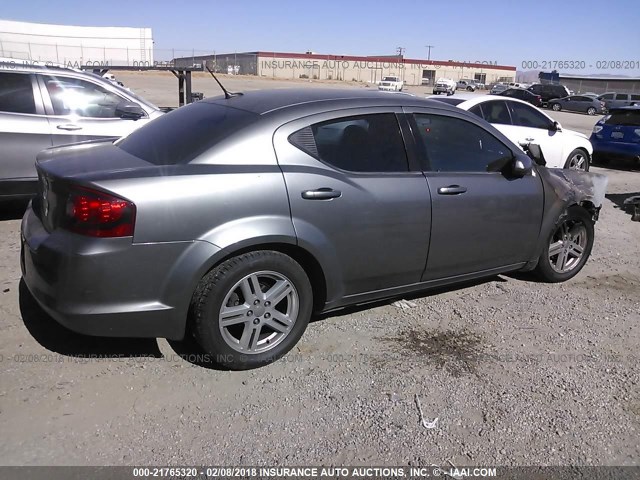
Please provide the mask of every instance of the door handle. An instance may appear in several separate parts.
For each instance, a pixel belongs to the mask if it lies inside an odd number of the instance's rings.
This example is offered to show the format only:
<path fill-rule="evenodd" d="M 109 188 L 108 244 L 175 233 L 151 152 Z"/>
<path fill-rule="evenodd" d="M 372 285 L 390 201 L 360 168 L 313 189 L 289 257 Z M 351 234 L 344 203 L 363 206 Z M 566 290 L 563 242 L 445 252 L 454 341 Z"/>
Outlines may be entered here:
<path fill-rule="evenodd" d="M 313 190 L 306 190 L 301 192 L 302 199 L 317 200 L 323 200 L 337 198 L 341 196 L 341 192 L 327 187 Z"/>
<path fill-rule="evenodd" d="M 462 186 L 456 185 L 449 185 L 451 186 L 444 187 L 440 187 L 438 190 L 438 194 L 443 195 L 456 195 L 464 193 L 467 191 L 467 188 Z"/>
<path fill-rule="evenodd" d="M 62 125 L 58 125 L 57 128 L 58 129 L 62 130 L 73 131 L 82 129 L 82 127 L 74 124 L 64 124 Z"/>

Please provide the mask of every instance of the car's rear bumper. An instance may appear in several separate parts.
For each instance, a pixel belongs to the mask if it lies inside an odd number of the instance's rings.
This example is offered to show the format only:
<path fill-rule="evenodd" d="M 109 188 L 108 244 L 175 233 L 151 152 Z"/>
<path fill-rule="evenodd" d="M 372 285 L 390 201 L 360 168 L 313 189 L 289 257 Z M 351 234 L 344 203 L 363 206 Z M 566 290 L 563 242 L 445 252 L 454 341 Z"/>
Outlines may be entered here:
<path fill-rule="evenodd" d="M 21 268 L 24 282 L 35 299 L 51 317 L 69 329 L 86 335 L 124 337 L 162 337 L 180 340 L 184 334 L 188 304 L 191 296 L 195 272 L 184 266 L 184 258 L 197 243 L 208 249 L 216 247 L 205 242 L 173 242 L 134 244 L 131 237 L 94 239 L 59 230 L 48 233 L 30 206 L 24 216 L 21 229 Z M 176 275 L 184 277 L 181 285 L 184 289 L 176 288 Z"/>

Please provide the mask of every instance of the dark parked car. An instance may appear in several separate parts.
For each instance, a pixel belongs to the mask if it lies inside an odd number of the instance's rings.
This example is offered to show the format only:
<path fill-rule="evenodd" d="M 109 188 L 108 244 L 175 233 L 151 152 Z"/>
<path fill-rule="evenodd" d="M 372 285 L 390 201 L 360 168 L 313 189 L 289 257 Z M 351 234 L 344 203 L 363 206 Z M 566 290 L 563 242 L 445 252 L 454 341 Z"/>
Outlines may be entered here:
<path fill-rule="evenodd" d="M 636 102 L 640 102 L 640 94 L 617 93 L 613 92 L 608 92 L 601 95 L 597 98 L 604 103 L 606 109 L 609 110 L 619 107 L 632 106 Z"/>
<path fill-rule="evenodd" d="M 574 95 L 563 98 L 552 100 L 554 101 L 549 102 L 549 107 L 555 111 L 559 111 L 563 110 L 586 113 L 590 115 L 602 114 L 606 112 L 605 106 L 604 102 L 592 97 L 579 95 Z"/>
<path fill-rule="evenodd" d="M 508 85 L 502 84 L 496 84 L 492 86 L 490 90 L 490 94 L 494 94 L 492 95 L 498 94 L 510 88 Z"/>
<path fill-rule="evenodd" d="M 594 148 L 593 158 L 601 163 L 606 163 L 612 159 L 620 159 L 640 161 L 640 107 L 634 106 L 611 109 L 610 114 L 598 121 L 594 127 L 590 140 Z"/>
<path fill-rule="evenodd" d="M 556 84 L 533 84 L 526 89 L 531 92 L 541 97 L 543 105 L 547 105 L 549 101 L 553 99 L 566 97 L 570 95 L 570 91 L 564 85 Z"/>
<path fill-rule="evenodd" d="M 498 95 L 513 98 L 525 101 L 537 107 L 542 107 L 542 100 L 540 96 L 534 94 L 527 90 L 519 88 L 510 88 L 498 94 Z"/>
<path fill-rule="evenodd" d="M 302 336 L 313 311 L 322 312 L 504 272 L 534 270 L 548 282 L 566 281 L 582 270 L 594 242 L 594 223 L 603 200 L 606 176 L 538 167 L 521 149 L 480 117 L 449 105 L 412 96 L 353 90 L 285 89 L 206 99 L 164 115 L 114 144 L 105 142 L 47 150 L 38 157 L 39 192 L 23 217 L 21 263 L 24 282 L 33 296 L 54 319 L 76 331 L 91 335 L 181 338 L 189 331 L 217 363 L 236 370 L 261 366 L 287 353 Z"/>

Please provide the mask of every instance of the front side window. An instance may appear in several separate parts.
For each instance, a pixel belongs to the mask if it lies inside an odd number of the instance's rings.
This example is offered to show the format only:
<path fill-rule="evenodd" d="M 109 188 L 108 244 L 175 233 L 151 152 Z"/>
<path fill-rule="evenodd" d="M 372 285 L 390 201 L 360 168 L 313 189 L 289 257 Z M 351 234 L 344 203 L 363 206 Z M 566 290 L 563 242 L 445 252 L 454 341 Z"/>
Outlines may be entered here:
<path fill-rule="evenodd" d="M 0 111 L 3 112 L 29 114 L 35 114 L 36 110 L 33 92 L 31 75 L 25 74 L 0 72 Z"/>
<path fill-rule="evenodd" d="M 379 172 L 405 172 L 409 170 L 405 148 L 396 116 L 392 113 L 345 117 L 315 124 L 298 131 L 291 135 L 289 139 L 292 144 L 322 161 L 332 166 L 346 171 L 366 173 Z"/>
<path fill-rule="evenodd" d="M 125 99 L 93 83 L 75 78 L 55 76 L 44 76 L 45 84 L 51 100 L 55 115 L 76 115 L 81 117 L 98 118 L 116 118 L 116 106 Z"/>
<path fill-rule="evenodd" d="M 475 124 L 458 118 L 440 115 L 416 114 L 414 116 L 419 139 L 419 143 L 429 163 L 429 170 L 439 172 L 488 172 L 501 170 L 512 156 L 510 149 L 488 132 Z"/>
<path fill-rule="evenodd" d="M 612 100 L 614 96 L 613 94 L 606 94 L 601 97 L 601 98 L 605 100 Z"/>
<path fill-rule="evenodd" d="M 617 94 L 615 98 L 617 100 L 621 100 L 626 101 L 628 99 L 627 94 Z"/>
<path fill-rule="evenodd" d="M 551 123 L 545 115 L 536 110 L 536 109 L 520 103 L 511 102 L 511 112 L 514 126 L 515 125 L 532 128 L 547 129 L 550 127 Z"/>

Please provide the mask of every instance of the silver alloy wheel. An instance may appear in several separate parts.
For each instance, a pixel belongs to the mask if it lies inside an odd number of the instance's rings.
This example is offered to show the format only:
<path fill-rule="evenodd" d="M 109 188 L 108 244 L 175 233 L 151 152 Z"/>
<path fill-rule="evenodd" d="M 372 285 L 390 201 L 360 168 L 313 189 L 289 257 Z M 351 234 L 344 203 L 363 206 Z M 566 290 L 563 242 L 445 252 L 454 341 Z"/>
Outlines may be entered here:
<path fill-rule="evenodd" d="M 583 152 L 577 151 L 570 158 L 568 164 L 568 168 L 581 171 L 586 171 L 587 165 L 587 158 Z"/>
<path fill-rule="evenodd" d="M 580 263 L 587 245 L 587 230 L 585 226 L 581 221 L 571 220 L 567 220 L 560 225 L 552 237 L 549 249 L 549 261 L 553 270 L 558 273 L 566 273 L 577 267 Z"/>
<path fill-rule="evenodd" d="M 560 105 L 556 103 L 557 104 L 553 104 L 552 109 L 555 111 L 559 111 L 561 110 L 561 106 Z"/>
<path fill-rule="evenodd" d="M 286 277 L 280 273 L 272 271 L 259 271 L 246 276 L 235 284 L 226 295 L 219 313 L 219 327 L 223 338 L 227 344 L 236 351 L 248 354 L 258 354 L 270 350 L 283 341 L 291 331 L 297 319 L 300 305 L 298 293 L 293 283 Z"/>
<path fill-rule="evenodd" d="M 595 115 L 596 113 L 596 109 L 593 107 L 589 107 L 587 111 L 588 114 L 591 115 Z"/>

